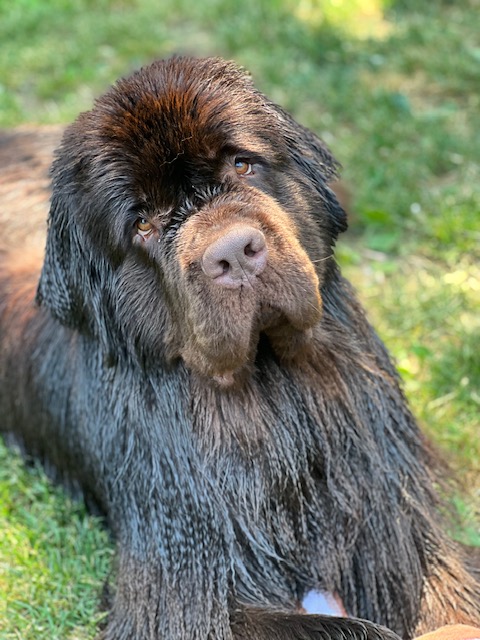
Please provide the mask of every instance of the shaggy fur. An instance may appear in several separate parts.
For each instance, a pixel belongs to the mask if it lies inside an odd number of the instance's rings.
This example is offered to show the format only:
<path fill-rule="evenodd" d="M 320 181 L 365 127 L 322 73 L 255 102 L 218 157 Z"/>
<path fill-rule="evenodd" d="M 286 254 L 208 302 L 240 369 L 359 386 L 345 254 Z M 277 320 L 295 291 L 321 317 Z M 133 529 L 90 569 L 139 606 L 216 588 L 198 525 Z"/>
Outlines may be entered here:
<path fill-rule="evenodd" d="M 346 227 L 345 215 L 329 185 L 336 175 L 336 163 L 322 142 L 254 88 L 249 78 L 233 64 L 216 59 L 176 58 L 155 63 L 122 80 L 67 129 L 53 166 L 53 190 L 45 257 L 37 292 L 39 263 L 20 249 L 3 259 L 0 275 L 0 405 L 2 430 L 29 455 L 39 458 L 54 477 L 83 495 L 104 513 L 118 544 L 118 576 L 110 616 L 102 637 L 109 640 L 251 639 L 388 638 L 393 633 L 365 621 L 298 614 L 300 600 L 313 588 L 339 594 L 349 615 L 380 623 L 406 638 L 450 622 L 480 623 L 480 588 L 441 526 L 434 489 L 435 472 L 428 450 L 404 399 L 394 367 L 332 257 L 335 239 Z M 260 243 L 231 278 L 229 257 L 217 261 L 223 273 L 213 276 L 207 259 L 246 236 Z"/>

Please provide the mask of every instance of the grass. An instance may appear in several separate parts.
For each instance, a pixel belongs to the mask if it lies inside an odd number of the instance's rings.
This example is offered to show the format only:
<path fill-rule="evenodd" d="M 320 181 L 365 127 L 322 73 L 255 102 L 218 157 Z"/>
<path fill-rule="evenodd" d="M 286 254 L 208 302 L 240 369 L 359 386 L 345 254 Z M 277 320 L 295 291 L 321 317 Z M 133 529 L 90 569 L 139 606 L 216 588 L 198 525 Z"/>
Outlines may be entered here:
<path fill-rule="evenodd" d="M 397 360 L 410 401 L 425 429 L 458 473 L 464 489 L 455 499 L 461 525 L 453 533 L 468 543 L 480 545 L 479 521 L 475 514 L 480 505 L 480 312 L 480 164 L 480 96 L 478 89 L 480 46 L 477 24 L 480 1 L 420 3 L 409 0 L 266 0 L 203 0 L 194 4 L 183 0 L 0 0 L 0 127 L 29 122 L 69 122 L 119 76 L 155 58 L 177 52 L 231 56 L 253 72 L 258 86 L 324 138 L 345 167 L 344 177 L 352 192 L 351 230 L 339 244 L 339 256 L 346 274 L 355 283 L 375 325 Z M 99 617 L 97 602 L 113 554 L 104 531 L 83 509 L 50 486 L 39 469 L 27 469 L 0 445 L 0 604 L 0 638 L 7 640 L 91 639 Z"/>
<path fill-rule="evenodd" d="M 11 455 L 2 445 L 0 449 L 0 603 L 0 637 L 4 640 L 17 639 L 82 640 L 93 636 L 96 626 L 102 618 L 99 608 L 102 584 L 107 577 L 111 562 L 112 552 L 107 533 L 94 518 L 87 516 L 82 506 L 69 500 L 61 491 L 50 486 L 40 469 L 26 469 L 19 458 Z"/>

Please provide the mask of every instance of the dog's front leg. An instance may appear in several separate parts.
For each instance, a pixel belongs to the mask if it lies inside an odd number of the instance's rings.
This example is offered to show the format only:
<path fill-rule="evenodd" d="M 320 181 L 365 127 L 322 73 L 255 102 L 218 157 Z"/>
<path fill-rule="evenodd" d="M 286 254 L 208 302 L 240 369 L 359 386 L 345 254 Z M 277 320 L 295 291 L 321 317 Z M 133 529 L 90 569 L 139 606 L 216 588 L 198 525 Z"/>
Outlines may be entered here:
<path fill-rule="evenodd" d="M 101 637 L 105 640 L 198 640 L 231 638 L 227 599 L 231 579 L 229 561 L 231 544 L 227 518 L 211 491 L 208 479 L 187 456 L 182 457 L 165 447 L 158 456 L 149 456 L 154 465 L 148 465 L 148 455 L 141 458 L 146 464 L 133 469 L 110 487 L 113 496 L 110 510 L 118 541 L 118 573 L 115 596 L 107 627 Z"/>

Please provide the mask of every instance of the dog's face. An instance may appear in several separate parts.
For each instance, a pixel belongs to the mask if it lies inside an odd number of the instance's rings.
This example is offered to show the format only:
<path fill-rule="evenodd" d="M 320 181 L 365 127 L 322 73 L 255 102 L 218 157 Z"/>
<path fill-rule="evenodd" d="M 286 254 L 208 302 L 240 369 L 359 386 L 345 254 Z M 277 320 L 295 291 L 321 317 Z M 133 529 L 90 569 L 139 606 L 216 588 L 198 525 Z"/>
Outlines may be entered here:
<path fill-rule="evenodd" d="M 38 297 L 62 323 L 94 332 L 114 351 L 122 345 L 150 360 L 182 358 L 189 369 L 229 386 L 251 368 L 258 354 L 259 339 L 281 359 L 292 358 L 308 346 L 312 330 L 322 316 L 321 289 L 328 279 L 329 259 L 337 233 L 345 228 L 345 215 L 327 184 L 335 173 L 335 161 L 320 141 L 252 87 L 250 79 L 234 65 L 217 59 L 176 58 L 151 65 L 117 84 L 67 130 L 53 169 L 53 193 L 47 248 Z"/>

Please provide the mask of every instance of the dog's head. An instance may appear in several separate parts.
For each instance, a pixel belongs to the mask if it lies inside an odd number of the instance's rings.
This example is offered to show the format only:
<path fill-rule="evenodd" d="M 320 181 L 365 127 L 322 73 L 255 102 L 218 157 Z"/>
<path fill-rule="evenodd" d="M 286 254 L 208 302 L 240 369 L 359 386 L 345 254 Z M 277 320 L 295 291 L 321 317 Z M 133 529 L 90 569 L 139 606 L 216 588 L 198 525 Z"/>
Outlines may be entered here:
<path fill-rule="evenodd" d="M 112 351 L 124 349 L 150 361 L 183 359 L 188 368 L 228 385 L 254 362 L 260 341 L 281 358 L 291 358 L 308 345 L 312 329 L 322 316 L 321 288 L 328 282 L 329 260 L 336 237 L 346 226 L 345 215 L 328 184 L 335 175 L 336 163 L 322 142 L 254 88 L 249 77 L 231 63 L 216 59 L 175 58 L 153 64 L 120 81 L 96 103 L 92 111 L 82 114 L 66 132 L 53 167 L 53 192 L 45 260 L 37 297 L 63 324 L 93 333 Z"/>

